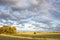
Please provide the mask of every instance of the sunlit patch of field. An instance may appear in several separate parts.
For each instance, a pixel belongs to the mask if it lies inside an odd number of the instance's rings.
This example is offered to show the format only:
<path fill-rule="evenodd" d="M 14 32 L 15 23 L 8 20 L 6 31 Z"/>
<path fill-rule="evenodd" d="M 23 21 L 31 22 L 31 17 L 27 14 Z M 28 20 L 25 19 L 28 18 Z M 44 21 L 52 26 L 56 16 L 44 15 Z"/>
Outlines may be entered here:
<path fill-rule="evenodd" d="M 9 35 L 5 34 L 0 34 L 0 40 L 60 40 L 60 32 L 36 32 L 36 34 L 33 33 L 35 32 L 19 32 L 16 34 Z"/>

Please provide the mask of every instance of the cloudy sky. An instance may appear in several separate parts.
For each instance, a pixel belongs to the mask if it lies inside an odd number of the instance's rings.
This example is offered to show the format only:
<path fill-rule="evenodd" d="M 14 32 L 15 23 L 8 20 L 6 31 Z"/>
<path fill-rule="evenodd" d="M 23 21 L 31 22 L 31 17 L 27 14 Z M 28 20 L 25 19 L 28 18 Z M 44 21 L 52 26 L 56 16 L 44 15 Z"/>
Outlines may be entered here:
<path fill-rule="evenodd" d="M 0 26 L 5 25 L 9 25 L 16 26 L 18 32 L 19 31 L 37 31 L 41 32 L 52 31 L 60 31 L 60 0 L 0 0 Z"/>

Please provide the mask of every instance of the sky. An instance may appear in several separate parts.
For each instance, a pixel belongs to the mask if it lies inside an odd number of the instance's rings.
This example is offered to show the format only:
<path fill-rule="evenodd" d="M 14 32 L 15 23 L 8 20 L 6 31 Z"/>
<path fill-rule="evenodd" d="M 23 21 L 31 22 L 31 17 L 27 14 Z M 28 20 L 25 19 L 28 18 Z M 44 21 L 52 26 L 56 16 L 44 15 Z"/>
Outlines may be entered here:
<path fill-rule="evenodd" d="M 42 32 L 55 31 L 60 31 L 60 0 L 0 0 L 0 26 L 5 25 L 7 25 L 16 26 L 18 32 L 19 31 L 37 31 Z"/>

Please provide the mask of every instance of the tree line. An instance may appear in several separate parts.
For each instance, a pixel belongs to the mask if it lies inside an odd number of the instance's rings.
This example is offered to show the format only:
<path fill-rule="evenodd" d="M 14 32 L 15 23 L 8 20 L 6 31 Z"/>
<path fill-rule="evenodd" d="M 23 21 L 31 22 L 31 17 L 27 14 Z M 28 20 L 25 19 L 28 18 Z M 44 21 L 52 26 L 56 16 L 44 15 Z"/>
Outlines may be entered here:
<path fill-rule="evenodd" d="M 9 26 L 7 25 L 2 25 L 4 26 L 0 27 L 0 34 L 3 34 L 1 33 L 6 34 L 15 34 L 16 32 L 16 27 Z"/>

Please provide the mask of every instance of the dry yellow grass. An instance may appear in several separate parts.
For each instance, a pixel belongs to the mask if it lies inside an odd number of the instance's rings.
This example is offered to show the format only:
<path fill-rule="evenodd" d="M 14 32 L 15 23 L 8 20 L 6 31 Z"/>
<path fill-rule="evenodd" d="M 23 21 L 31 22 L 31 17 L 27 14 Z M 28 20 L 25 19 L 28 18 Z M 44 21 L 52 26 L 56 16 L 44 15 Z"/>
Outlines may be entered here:
<path fill-rule="evenodd" d="M 55 34 L 60 34 L 60 32 L 36 32 L 35 36 L 36 35 L 44 35 Z M 19 32 L 16 34 L 24 34 L 27 35 L 25 34 L 30 35 L 34 35 L 34 32 Z"/>
<path fill-rule="evenodd" d="M 35 32 L 17 32 L 17 34 L 8 35 L 4 34 L 0 34 L 0 35 L 0 40 L 2 40 L 6 39 L 7 40 L 9 39 L 10 40 L 10 39 L 12 40 L 14 40 L 12 39 L 17 40 L 18 37 L 18 40 L 60 40 L 60 32 L 36 32 L 36 34 L 33 33 Z M 3 39 L 1 39 L 1 38 L 5 38 Z M 2 36 L 3 37 L 1 37 L 1 36 Z M 7 37 L 8 37 L 9 38 L 7 38 Z"/>

